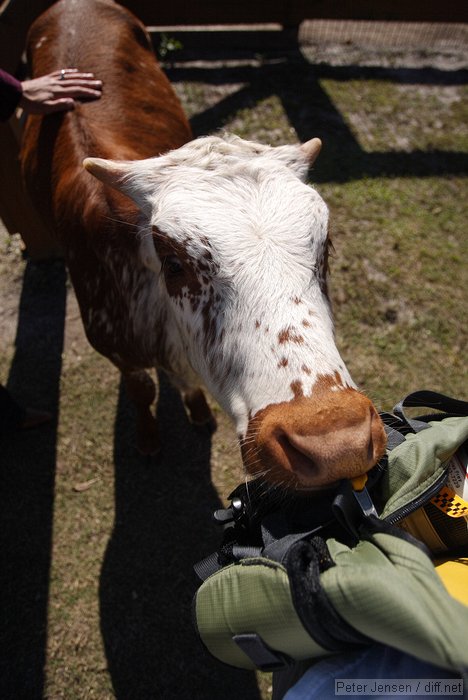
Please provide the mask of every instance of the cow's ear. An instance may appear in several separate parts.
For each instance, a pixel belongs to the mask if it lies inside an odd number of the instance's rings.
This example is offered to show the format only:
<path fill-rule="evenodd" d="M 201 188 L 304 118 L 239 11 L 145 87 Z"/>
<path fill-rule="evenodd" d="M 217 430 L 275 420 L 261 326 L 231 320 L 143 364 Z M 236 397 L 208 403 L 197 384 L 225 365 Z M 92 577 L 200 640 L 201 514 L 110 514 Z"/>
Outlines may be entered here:
<path fill-rule="evenodd" d="M 129 163 L 90 157 L 85 159 L 83 163 L 84 168 L 99 180 L 112 187 L 121 190 L 125 189 L 123 183 L 125 179 L 132 170 Z"/>
<path fill-rule="evenodd" d="M 262 156 L 271 157 L 280 161 L 293 172 L 302 180 L 306 180 L 309 168 L 313 165 L 321 149 L 321 142 L 319 138 L 314 138 L 301 145 L 289 145 L 274 147 L 270 148 L 267 152 L 261 154 Z"/>
<path fill-rule="evenodd" d="M 145 164 L 156 159 L 148 159 L 148 161 L 117 161 L 91 157 L 84 159 L 83 164 L 84 168 L 99 180 L 113 188 L 120 191 L 134 200 L 134 201 L 140 209 L 145 210 L 150 206 L 150 196 L 154 191 L 154 185 L 151 170 L 147 173 L 141 172 L 141 164 Z"/>
<path fill-rule="evenodd" d="M 313 138 L 300 146 L 301 150 L 306 157 L 310 168 L 313 165 L 318 156 L 320 152 L 322 147 L 322 141 L 318 138 Z"/>

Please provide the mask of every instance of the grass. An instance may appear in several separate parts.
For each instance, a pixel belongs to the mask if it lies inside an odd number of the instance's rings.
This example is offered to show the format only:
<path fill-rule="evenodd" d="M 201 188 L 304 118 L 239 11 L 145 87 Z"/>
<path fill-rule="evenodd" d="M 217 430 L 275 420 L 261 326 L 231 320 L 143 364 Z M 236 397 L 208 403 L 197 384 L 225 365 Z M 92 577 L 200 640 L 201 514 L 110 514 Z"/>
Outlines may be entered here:
<path fill-rule="evenodd" d="M 451 123 L 456 132 L 457 150 L 468 151 L 468 109 L 467 102 L 468 90 L 465 86 L 441 85 L 399 85 L 391 82 L 375 84 L 374 80 L 350 80 L 346 86 L 346 90 L 342 90 L 342 82 L 326 79 L 321 81 L 321 85 L 345 119 L 362 148 L 368 151 L 385 151 L 400 150 L 404 151 L 437 149 L 451 151 L 454 146 L 454 134 L 445 127 Z M 418 119 L 418 112 L 426 115 L 424 120 Z M 389 122 L 392 126 L 391 130 L 385 127 Z"/>
<path fill-rule="evenodd" d="M 59 263 L 33 265 L 22 260 L 17 237 L 2 236 L 0 255 L 0 377 L 22 402 L 59 411 L 56 423 L 44 430 L 2 438 L 2 540 L 5 563 L 1 576 L 3 599 L 1 698 L 11 698 L 161 700 L 269 699 L 271 682 L 269 674 L 250 675 L 225 668 L 205 655 L 196 639 L 190 621 L 190 603 L 195 585 L 190 564 L 213 550 L 220 538 L 209 517 L 243 476 L 234 431 L 218 407 L 214 406 L 221 427 L 211 441 L 193 431 L 173 390 L 162 381 L 159 417 L 166 445 L 158 463 L 138 457 L 134 447 L 133 416 L 115 370 L 86 344 L 74 296 Z M 169 73 L 198 133 L 224 127 L 246 138 L 279 144 L 320 135 L 326 145 L 311 177 L 329 205 L 335 252 L 330 264 L 338 344 L 354 378 L 384 410 L 409 391 L 427 387 L 467 399 L 466 312 L 467 297 L 466 178 L 463 170 L 467 149 L 466 87 L 450 80 L 431 82 L 432 70 L 424 67 L 399 82 L 398 65 L 379 79 L 359 79 L 319 63 L 312 67 L 304 61 L 256 68 L 206 67 L 206 80 L 201 79 L 196 66 L 181 79 L 176 65 Z"/>
<path fill-rule="evenodd" d="M 335 247 L 332 282 L 339 344 L 357 379 L 382 406 L 388 407 L 393 398 L 421 386 L 457 394 L 466 383 L 466 365 L 463 360 L 463 348 L 466 341 L 466 329 L 460 321 L 460 314 L 466 303 L 466 267 L 463 261 L 468 251 L 463 221 L 467 211 L 462 194 L 467 184 L 463 178 L 430 178 L 420 179 L 397 178 L 351 183 L 340 186 L 337 202 L 333 186 L 321 187 L 331 206 Z M 352 209 L 356 217 L 351 221 L 348 213 Z"/>

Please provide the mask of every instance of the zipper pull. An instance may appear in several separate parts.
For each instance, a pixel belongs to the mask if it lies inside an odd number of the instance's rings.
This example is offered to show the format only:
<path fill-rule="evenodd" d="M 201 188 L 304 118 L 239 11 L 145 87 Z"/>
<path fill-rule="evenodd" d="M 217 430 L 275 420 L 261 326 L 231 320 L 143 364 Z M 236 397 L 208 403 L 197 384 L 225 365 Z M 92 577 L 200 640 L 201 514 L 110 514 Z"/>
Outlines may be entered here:
<path fill-rule="evenodd" d="M 372 500 L 366 487 L 367 479 L 367 474 L 364 474 L 351 480 L 354 496 L 363 514 L 367 517 L 372 515 L 379 517 Z"/>

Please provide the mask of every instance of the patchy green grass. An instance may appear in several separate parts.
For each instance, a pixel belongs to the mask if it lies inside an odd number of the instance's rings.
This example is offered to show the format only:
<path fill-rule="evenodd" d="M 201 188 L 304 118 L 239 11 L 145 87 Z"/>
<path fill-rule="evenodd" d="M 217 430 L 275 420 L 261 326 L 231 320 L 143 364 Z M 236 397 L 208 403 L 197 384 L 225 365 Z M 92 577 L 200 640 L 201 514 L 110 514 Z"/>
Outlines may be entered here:
<path fill-rule="evenodd" d="M 341 82 L 325 79 L 320 84 L 343 116 L 361 145 L 367 151 L 418 150 L 447 150 L 468 151 L 468 87 L 457 85 L 399 85 L 392 82 L 361 80 L 351 80 L 346 83 L 346 90 Z"/>
<path fill-rule="evenodd" d="M 331 262 L 332 285 L 339 345 L 356 379 L 382 407 L 389 408 L 395 398 L 418 388 L 432 388 L 457 395 L 466 390 L 468 376 L 463 352 L 467 339 L 467 331 L 462 319 L 467 300 L 467 275 L 465 262 L 468 248 L 464 227 L 466 178 L 404 178 L 363 180 L 339 186 L 323 185 L 319 188 L 330 205 L 335 254 Z"/>
<path fill-rule="evenodd" d="M 258 101 L 254 107 L 240 109 L 232 118 L 227 120 L 224 126 L 225 130 L 246 139 L 253 140 L 253 133 L 260 143 L 267 143 L 273 146 L 278 146 L 297 142 L 297 136 L 294 129 L 290 124 L 278 95 L 271 95 Z"/>
<path fill-rule="evenodd" d="M 234 431 L 218 407 L 213 406 L 221 426 L 212 441 L 192 429 L 174 392 L 162 381 L 159 417 L 166 446 L 159 462 L 140 458 L 135 451 L 132 412 L 113 367 L 90 348 L 84 337 L 72 289 L 64 284 L 58 264 L 31 265 L 22 260 L 17 237 L 2 236 L 0 253 L 0 377 L 23 402 L 58 411 L 56 426 L 3 439 L 2 531 L 6 561 L 1 584 L 5 611 L 2 646 L 8 649 L 0 674 L 1 698 L 40 697 L 59 699 L 217 700 L 270 698 L 271 677 L 267 674 L 250 675 L 225 668 L 205 655 L 190 625 L 190 603 L 195 586 L 191 564 L 214 549 L 219 538 L 209 516 L 243 476 Z M 219 65 L 214 79 L 187 78 L 175 84 L 188 112 L 201 130 L 204 123 L 274 145 L 320 134 L 326 145 L 311 177 L 329 205 L 335 251 L 331 261 L 331 284 L 339 346 L 355 379 L 384 410 L 412 389 L 430 388 L 467 398 L 466 344 L 467 272 L 467 181 L 460 169 L 460 155 L 467 152 L 466 87 L 458 84 L 400 84 L 393 68 L 392 79 L 350 80 L 319 74 L 322 67 L 292 64 L 268 71 L 259 80 Z M 413 152 L 435 152 L 436 156 L 420 161 Z M 177 66 L 170 75 L 177 81 Z"/>

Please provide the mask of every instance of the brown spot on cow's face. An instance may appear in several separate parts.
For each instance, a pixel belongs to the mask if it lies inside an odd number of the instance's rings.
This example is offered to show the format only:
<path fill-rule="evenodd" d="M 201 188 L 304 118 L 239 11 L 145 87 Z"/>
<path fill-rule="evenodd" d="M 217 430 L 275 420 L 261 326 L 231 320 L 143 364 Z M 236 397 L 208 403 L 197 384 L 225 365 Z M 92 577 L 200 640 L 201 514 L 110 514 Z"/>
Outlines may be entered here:
<path fill-rule="evenodd" d="M 295 329 L 289 326 L 290 327 L 285 328 L 278 333 L 278 339 L 280 344 L 284 344 L 289 342 L 292 343 L 300 344 L 304 343 L 304 338 L 299 334 L 295 331 Z"/>
<path fill-rule="evenodd" d="M 306 319 L 303 319 L 302 321 L 302 325 L 307 328 L 311 327 L 312 324 Z"/>
<path fill-rule="evenodd" d="M 205 272 L 209 272 L 212 268 L 213 264 L 213 256 L 209 250 L 204 250 L 201 255 L 198 261 L 198 265 L 199 269 Z M 200 241 L 204 241 L 206 245 L 210 245 L 206 238 L 201 238 Z"/>
<path fill-rule="evenodd" d="M 312 372 L 312 370 L 307 366 L 303 364 L 301 368 L 304 373 L 308 375 L 310 375 Z"/>
<path fill-rule="evenodd" d="M 201 313 L 203 320 L 204 341 L 207 348 L 215 341 L 219 330 L 216 321 L 219 296 L 215 295 L 210 276 L 207 270 L 213 271 L 213 260 L 210 251 L 203 251 L 198 257 L 193 257 L 189 252 L 189 243 L 174 240 L 153 226 L 153 240 L 156 252 L 161 262 L 161 269 L 169 296 L 182 308 L 185 300 L 189 302 L 192 311 Z"/>
<path fill-rule="evenodd" d="M 301 381 L 300 380 L 296 380 L 292 382 L 291 383 L 291 389 L 293 393 L 295 398 L 299 398 L 303 396 L 303 386 Z"/>
<path fill-rule="evenodd" d="M 300 297 L 295 296 L 295 297 L 292 298 L 293 303 L 297 305 L 298 305 L 303 302 L 302 301 Z"/>
<path fill-rule="evenodd" d="M 342 378 L 338 371 L 335 371 L 334 374 L 334 378 L 337 386 L 341 388 L 344 388 L 345 386 Z"/>
<path fill-rule="evenodd" d="M 346 388 L 343 381 L 341 376 L 336 370 L 333 375 L 319 375 L 314 385 L 314 393 L 319 396 L 323 394 L 328 392 Z"/>
<path fill-rule="evenodd" d="M 160 231 L 155 227 L 153 227 L 153 241 L 156 252 L 160 260 L 167 290 L 170 296 L 181 298 L 183 297 L 183 289 L 187 288 L 188 292 L 188 296 L 193 305 L 197 299 L 198 300 L 202 290 L 202 285 L 196 273 L 194 266 L 194 262 L 187 253 L 186 247 L 182 244 L 174 241 Z"/>
<path fill-rule="evenodd" d="M 261 324 L 260 321 L 256 320 L 255 323 L 255 328 L 258 329 L 259 329 Z"/>
<path fill-rule="evenodd" d="M 288 364 L 288 360 L 284 355 L 278 363 L 278 368 L 286 367 Z"/>

